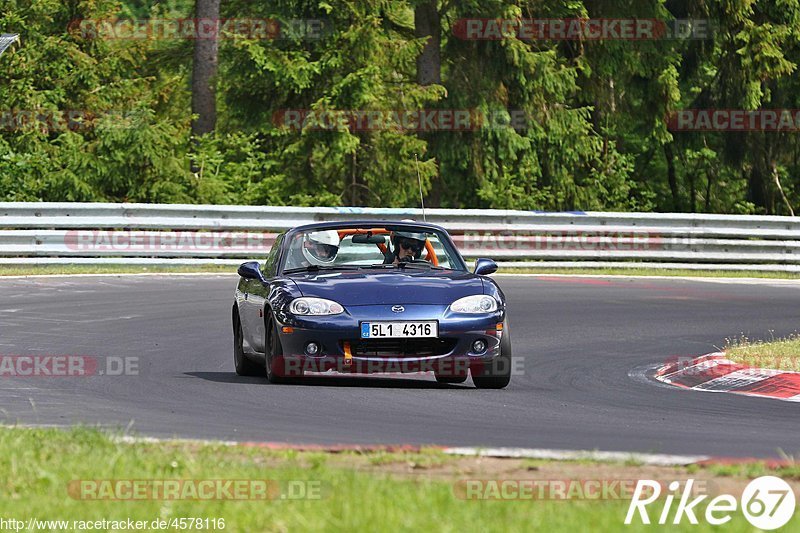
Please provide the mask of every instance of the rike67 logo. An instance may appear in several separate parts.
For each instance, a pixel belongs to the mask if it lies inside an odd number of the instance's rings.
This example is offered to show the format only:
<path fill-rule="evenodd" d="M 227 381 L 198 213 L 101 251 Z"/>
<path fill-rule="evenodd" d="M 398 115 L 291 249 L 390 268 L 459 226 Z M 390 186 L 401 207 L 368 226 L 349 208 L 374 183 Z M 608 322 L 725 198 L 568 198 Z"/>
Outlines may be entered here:
<path fill-rule="evenodd" d="M 656 524 L 665 525 L 669 523 L 676 525 L 683 523 L 684 519 L 695 525 L 699 523 L 698 515 L 711 525 L 722 525 L 732 520 L 732 514 L 740 510 L 748 522 L 755 527 L 762 530 L 774 530 L 787 524 L 794 514 L 796 502 L 792 487 L 782 479 L 772 476 L 763 476 L 751 481 L 743 491 L 740 503 L 733 495 L 725 494 L 716 496 L 705 504 L 705 513 L 700 512 L 700 505 L 709 496 L 704 494 L 692 499 L 694 479 L 687 480 L 682 489 L 678 481 L 671 482 L 659 514 L 657 505 L 650 506 L 661 498 L 662 486 L 657 481 L 647 480 L 638 480 L 624 523 L 629 525 L 635 522 L 637 514 L 642 524 L 651 524 L 650 511 L 654 511 L 653 518 Z M 673 512 L 673 505 L 677 498 L 678 502 Z"/>

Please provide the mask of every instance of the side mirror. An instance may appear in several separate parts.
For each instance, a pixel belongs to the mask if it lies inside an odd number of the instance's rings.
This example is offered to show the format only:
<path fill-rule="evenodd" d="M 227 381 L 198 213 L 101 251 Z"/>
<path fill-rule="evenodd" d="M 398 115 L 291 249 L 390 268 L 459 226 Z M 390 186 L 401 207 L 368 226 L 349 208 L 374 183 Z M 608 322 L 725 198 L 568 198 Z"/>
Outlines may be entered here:
<path fill-rule="evenodd" d="M 263 276 L 260 270 L 260 264 L 256 261 L 252 261 L 243 263 L 239 266 L 237 272 L 242 278 L 259 280 L 263 280 Z"/>
<path fill-rule="evenodd" d="M 497 271 L 498 266 L 492 259 L 484 258 L 480 258 L 476 260 L 474 272 L 477 275 L 488 275 L 493 273 Z"/>

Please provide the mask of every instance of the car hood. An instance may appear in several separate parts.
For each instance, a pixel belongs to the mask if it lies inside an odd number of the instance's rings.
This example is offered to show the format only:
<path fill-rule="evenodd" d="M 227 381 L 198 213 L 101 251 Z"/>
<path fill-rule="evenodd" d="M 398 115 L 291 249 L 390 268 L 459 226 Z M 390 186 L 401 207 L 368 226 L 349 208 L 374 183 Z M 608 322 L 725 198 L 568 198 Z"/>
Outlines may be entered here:
<path fill-rule="evenodd" d="M 449 304 L 461 297 L 477 294 L 483 294 L 483 284 L 481 278 L 471 273 L 447 270 L 409 270 L 407 271 L 374 271 L 313 273 L 294 274 L 290 276 L 304 296 L 320 297 L 336 301 L 346 306 L 360 305 L 405 304 Z"/>

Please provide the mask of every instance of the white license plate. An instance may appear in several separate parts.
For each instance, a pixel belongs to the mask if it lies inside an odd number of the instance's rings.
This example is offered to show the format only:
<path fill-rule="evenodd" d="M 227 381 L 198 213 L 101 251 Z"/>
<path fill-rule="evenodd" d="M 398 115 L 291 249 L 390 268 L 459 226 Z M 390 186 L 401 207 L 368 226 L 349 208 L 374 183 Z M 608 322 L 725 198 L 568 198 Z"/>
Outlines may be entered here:
<path fill-rule="evenodd" d="M 438 337 L 438 323 L 435 321 L 419 321 L 407 322 L 394 321 L 390 322 L 361 322 L 361 339 L 376 338 L 423 338 Z"/>

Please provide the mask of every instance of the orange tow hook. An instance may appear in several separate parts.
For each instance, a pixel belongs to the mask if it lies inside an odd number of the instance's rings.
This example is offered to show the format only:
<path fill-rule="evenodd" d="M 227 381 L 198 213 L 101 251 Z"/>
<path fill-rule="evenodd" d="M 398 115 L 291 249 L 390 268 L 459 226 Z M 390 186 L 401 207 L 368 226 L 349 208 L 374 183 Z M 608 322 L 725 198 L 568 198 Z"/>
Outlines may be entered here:
<path fill-rule="evenodd" d="M 345 354 L 344 363 L 344 367 L 348 367 L 352 365 L 352 355 L 351 351 L 350 344 L 349 342 L 345 342 L 344 345 L 344 356 Z"/>

